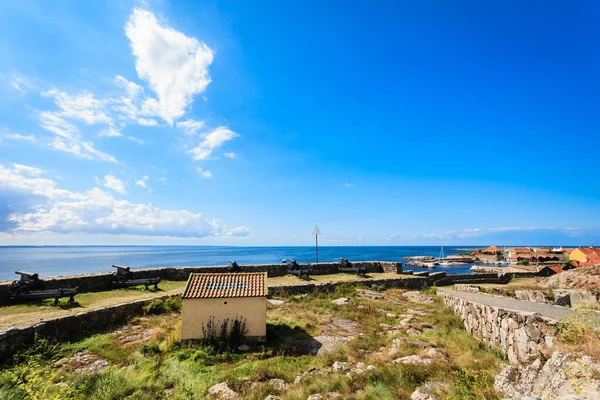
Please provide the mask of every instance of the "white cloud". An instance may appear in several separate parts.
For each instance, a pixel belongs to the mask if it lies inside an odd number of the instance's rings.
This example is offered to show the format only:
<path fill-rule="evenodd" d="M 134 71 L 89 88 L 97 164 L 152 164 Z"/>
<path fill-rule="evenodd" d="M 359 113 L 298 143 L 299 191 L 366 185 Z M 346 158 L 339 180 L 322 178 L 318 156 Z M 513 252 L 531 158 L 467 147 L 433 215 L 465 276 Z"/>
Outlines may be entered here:
<path fill-rule="evenodd" d="M 121 132 L 115 128 L 113 127 L 108 127 L 108 128 L 104 130 L 99 133 L 99 136 L 110 137 L 118 137 L 122 136 Z"/>
<path fill-rule="evenodd" d="M 142 140 L 138 138 L 132 136 L 128 136 L 127 139 L 136 143 L 141 144 L 139 145 L 144 145 L 150 142 L 143 140 Z"/>
<path fill-rule="evenodd" d="M 4 134 L 0 135 L 2 137 L 6 139 L 20 141 L 26 141 L 31 143 L 35 143 L 39 141 L 32 135 L 24 135 L 13 133 L 6 133 L 8 134 Z"/>
<path fill-rule="evenodd" d="M 125 194 L 126 192 L 125 187 L 122 181 L 114 176 L 115 175 L 109 174 L 111 175 L 106 175 L 104 178 L 104 186 L 115 191 L 116 192 L 121 194 Z"/>
<path fill-rule="evenodd" d="M 12 163 L 12 165 L 16 174 L 23 175 L 38 176 L 45 172 L 45 171 L 39 168 L 24 165 L 15 163 Z"/>
<path fill-rule="evenodd" d="M 11 234 L 21 234 L 37 232 L 104 234 L 126 234 L 150 236 L 197 237 L 230 235 L 239 236 L 247 235 L 248 228 L 240 227 L 230 230 L 218 220 L 185 210 L 166 210 L 147 204 L 135 204 L 125 200 L 118 200 L 97 187 L 84 193 L 76 193 L 57 188 L 54 181 L 44 178 L 23 176 L 15 168 L 11 169 L 0 165 L 0 188 L 42 197 L 42 202 L 33 207 L 31 211 L 10 214 L 7 220 L 14 225 L 9 230 Z"/>
<path fill-rule="evenodd" d="M 189 136 L 193 135 L 198 132 L 197 131 L 201 129 L 205 126 L 205 122 L 203 121 L 199 121 L 191 119 L 188 119 L 188 120 L 177 122 L 176 126 L 183 129 L 185 134 Z"/>
<path fill-rule="evenodd" d="M 55 103 L 61 110 L 57 113 L 62 117 L 69 118 L 82 121 L 88 124 L 93 125 L 101 123 L 109 125 L 112 125 L 112 120 L 107 114 L 106 109 L 108 104 L 108 100 L 102 100 L 96 99 L 92 92 L 86 91 L 80 93 L 72 96 L 64 92 L 60 92 L 56 88 L 48 91 L 41 93 L 43 97 L 50 97 L 54 98 Z"/>
<path fill-rule="evenodd" d="M 224 153 L 224 155 L 226 158 L 233 159 L 235 158 L 235 153 L 231 152 L 226 152 L 228 153 Z"/>
<path fill-rule="evenodd" d="M 143 87 L 135 83 L 134 83 L 119 75 L 115 77 L 115 83 L 120 87 L 126 90 L 130 99 L 134 99 L 138 97 L 144 93 Z"/>
<path fill-rule="evenodd" d="M 250 229 L 244 226 L 239 226 L 227 232 L 226 234 L 230 236 L 234 236 L 243 237 L 247 236 L 251 233 Z"/>
<path fill-rule="evenodd" d="M 193 160 L 205 160 L 209 158 L 214 150 L 218 148 L 228 141 L 239 136 L 238 134 L 225 127 L 219 127 L 211 132 L 202 135 L 203 140 L 199 145 L 188 152 L 192 155 Z"/>
<path fill-rule="evenodd" d="M 147 188 L 147 184 L 149 180 L 149 178 L 146 174 L 146 176 L 143 176 L 140 180 L 136 181 L 136 185 L 141 187 L 143 188 Z"/>
<path fill-rule="evenodd" d="M 196 168 L 196 172 L 205 178 L 212 178 L 212 174 L 211 172 L 207 170 L 203 170 L 202 168 L 198 167 Z"/>
<path fill-rule="evenodd" d="M 34 88 L 34 84 L 28 79 L 22 76 L 16 75 L 18 74 L 13 74 L 12 77 L 11 82 L 11 86 L 23 94 L 28 92 L 29 90 Z"/>
<path fill-rule="evenodd" d="M 159 99 L 149 99 L 145 101 L 142 110 L 150 115 L 158 115 L 170 124 L 183 115 L 196 94 L 203 92 L 211 81 L 209 75 L 208 69 L 213 60 L 213 51 L 205 44 L 180 32 L 161 24 L 151 12 L 140 9 L 134 9 L 125 27 L 125 32 L 130 41 L 132 52 L 136 59 L 136 70 L 140 79 L 147 81 L 149 86 L 156 94 Z"/>
<path fill-rule="evenodd" d="M 349 188 L 352 187 L 354 187 L 354 183 L 345 183 L 338 186 Z"/>
<path fill-rule="evenodd" d="M 138 122 L 139 125 L 146 126 L 154 126 L 158 125 L 158 122 L 154 119 L 142 118 L 138 118 L 137 122 Z"/>
<path fill-rule="evenodd" d="M 16 192 L 26 192 L 38 196 L 42 196 L 51 199 L 65 198 L 76 199 L 82 198 L 77 194 L 73 193 L 66 190 L 58 189 L 55 182 L 49 179 L 44 178 L 24 176 L 25 175 L 31 175 L 31 173 L 25 173 L 25 170 L 40 170 L 38 168 L 21 165 L 12 169 L 7 168 L 4 166 L 0 165 L 0 187 L 10 189 Z"/>
<path fill-rule="evenodd" d="M 79 135 L 76 126 L 66 120 L 58 113 L 44 111 L 39 114 L 40 126 L 58 136 L 53 141 L 48 144 L 51 148 L 58 150 L 67 152 L 81 158 L 92 159 L 97 159 L 105 161 L 116 162 L 116 159 L 112 156 L 95 149 L 93 143 L 84 141 Z"/>

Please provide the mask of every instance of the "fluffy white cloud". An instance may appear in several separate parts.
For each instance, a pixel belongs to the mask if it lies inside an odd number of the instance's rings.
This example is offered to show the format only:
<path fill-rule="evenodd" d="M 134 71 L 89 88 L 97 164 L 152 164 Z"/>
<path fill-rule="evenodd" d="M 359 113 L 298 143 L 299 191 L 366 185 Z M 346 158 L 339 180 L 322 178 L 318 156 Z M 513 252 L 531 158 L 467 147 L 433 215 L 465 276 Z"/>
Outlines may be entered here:
<path fill-rule="evenodd" d="M 226 158 L 233 159 L 235 158 L 235 153 L 231 152 L 228 152 L 224 153 L 224 155 Z"/>
<path fill-rule="evenodd" d="M 177 127 L 181 128 L 183 129 L 185 134 L 189 136 L 196 134 L 197 132 L 205 126 L 205 122 L 203 121 L 199 121 L 191 119 L 188 119 L 188 120 L 177 122 Z"/>
<path fill-rule="evenodd" d="M 0 165 L 0 188 L 9 189 L 14 192 L 22 192 L 29 193 L 36 196 L 42 196 L 51 199 L 67 198 L 72 199 L 81 199 L 79 195 L 66 190 L 58 189 L 55 182 L 52 180 L 36 176 L 44 172 L 41 169 L 17 164 L 13 164 L 13 169 Z"/>
<path fill-rule="evenodd" d="M 104 177 L 104 186 L 115 191 L 116 192 L 121 194 L 125 194 L 126 192 L 124 183 L 119 179 L 113 175 L 109 174 Z"/>
<path fill-rule="evenodd" d="M 188 151 L 194 160 L 205 160 L 209 158 L 215 149 L 220 147 L 226 142 L 231 140 L 239 135 L 225 127 L 219 127 L 208 133 L 202 135 L 202 142 L 196 147 Z"/>
<path fill-rule="evenodd" d="M 127 234 L 151 236 L 195 237 L 230 235 L 245 236 L 248 228 L 240 227 L 230 230 L 218 220 L 185 210 L 166 210 L 147 204 L 135 204 L 125 200 L 118 200 L 99 188 L 95 188 L 83 193 L 77 193 L 57 188 L 54 181 L 44 178 L 25 176 L 15 168 L 8 168 L 0 165 L 0 188 L 42 197 L 41 203 L 32 208 L 29 212 L 11 213 L 7 219 L 13 224 L 10 233 L 43 232 L 74 233 L 92 233 Z M 21 166 L 21 172 L 37 170 L 33 167 Z"/>
<path fill-rule="evenodd" d="M 142 111 L 149 115 L 158 115 L 171 125 L 174 120 L 183 116 L 188 106 L 193 100 L 194 95 L 203 92 L 211 81 L 208 69 L 213 60 L 213 52 L 206 44 L 162 24 L 157 19 L 151 12 L 140 9 L 134 9 L 125 27 L 125 32 L 130 41 L 132 52 L 136 59 L 136 70 L 139 78 L 146 81 L 151 89 L 156 93 L 158 99 L 149 99 L 144 102 Z"/>
<path fill-rule="evenodd" d="M 203 170 L 202 168 L 198 167 L 196 168 L 196 172 L 202 176 L 202 177 L 207 178 L 212 178 L 212 174 L 211 172 L 207 170 Z"/>
<path fill-rule="evenodd" d="M 147 184 L 149 180 L 149 178 L 146 174 L 146 176 L 143 176 L 140 180 L 136 181 L 136 185 L 141 187 L 143 188 L 147 188 Z"/>

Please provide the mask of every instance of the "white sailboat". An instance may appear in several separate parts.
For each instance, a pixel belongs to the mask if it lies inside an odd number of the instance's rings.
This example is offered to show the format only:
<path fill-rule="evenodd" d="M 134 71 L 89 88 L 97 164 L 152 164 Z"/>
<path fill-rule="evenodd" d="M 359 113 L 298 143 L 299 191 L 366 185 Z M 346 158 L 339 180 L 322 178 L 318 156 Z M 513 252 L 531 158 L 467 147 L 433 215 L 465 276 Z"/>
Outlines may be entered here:
<path fill-rule="evenodd" d="M 439 259 L 440 260 L 439 265 L 442 266 L 448 266 L 451 264 L 447 261 L 442 261 L 444 258 L 444 253 L 443 246 L 441 246 L 441 249 Z"/>

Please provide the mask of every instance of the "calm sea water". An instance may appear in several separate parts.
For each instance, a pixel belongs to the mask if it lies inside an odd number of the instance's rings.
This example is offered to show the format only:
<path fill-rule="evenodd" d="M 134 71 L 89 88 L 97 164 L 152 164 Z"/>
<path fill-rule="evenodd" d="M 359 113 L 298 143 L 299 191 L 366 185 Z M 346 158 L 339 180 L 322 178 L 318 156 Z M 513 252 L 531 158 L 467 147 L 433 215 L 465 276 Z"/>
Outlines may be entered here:
<path fill-rule="evenodd" d="M 226 265 L 232 259 L 241 264 L 257 264 L 278 263 L 285 258 L 292 258 L 301 263 L 315 262 L 315 247 L 241 247 L 215 246 L 38 246 L 2 246 L 0 250 L 0 280 L 10 280 L 18 278 L 13 271 L 20 270 L 39 273 L 40 277 L 75 274 L 91 272 L 113 272 L 112 264 L 129 266 L 134 268 L 193 265 L 197 266 Z M 402 257 L 424 255 L 440 256 L 440 247 L 413 246 L 341 247 L 319 246 L 319 262 L 338 261 L 337 257 L 344 257 L 352 261 L 403 261 Z M 435 271 L 444 270 L 449 273 L 469 273 L 470 265 L 439 267 Z M 444 247 L 445 255 L 460 254 L 476 247 Z"/>

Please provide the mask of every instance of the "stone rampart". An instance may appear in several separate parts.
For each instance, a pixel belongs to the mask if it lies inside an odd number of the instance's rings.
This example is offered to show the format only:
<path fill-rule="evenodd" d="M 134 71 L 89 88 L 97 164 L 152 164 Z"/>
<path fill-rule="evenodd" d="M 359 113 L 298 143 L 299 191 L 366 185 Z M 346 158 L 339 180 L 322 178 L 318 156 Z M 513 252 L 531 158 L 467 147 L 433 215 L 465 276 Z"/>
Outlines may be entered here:
<path fill-rule="evenodd" d="M 512 364 L 527 364 L 542 355 L 548 359 L 553 353 L 553 340 L 556 333 L 557 321 L 543 317 L 536 313 L 531 313 L 500 308 L 469 301 L 445 292 L 438 292 L 448 307 L 462 318 L 466 330 L 474 337 L 492 347 L 499 348 L 507 357 Z"/>
<path fill-rule="evenodd" d="M 74 340 L 92 334 L 105 331 L 110 328 L 124 324 L 130 319 L 144 314 L 144 307 L 153 301 L 164 300 L 181 296 L 179 295 L 166 295 L 149 299 L 139 300 L 75 314 L 43 320 L 33 325 L 20 328 L 11 328 L 0 332 L 0 359 L 8 356 L 34 342 L 35 336 L 50 338 L 58 340 Z"/>
<path fill-rule="evenodd" d="M 104 272 L 52 277 L 42 277 L 46 289 L 67 288 L 79 287 L 79 293 L 110 290 L 113 276 L 112 272 Z M 136 269 L 131 270 L 134 278 L 159 278 L 172 281 L 186 281 L 190 273 L 207 272 L 228 272 L 228 266 L 181 266 L 177 267 L 163 267 Z M 381 272 L 402 273 L 402 263 L 398 262 L 366 261 L 353 262 L 353 266 L 361 266 L 365 268 L 366 273 Z M 267 272 L 269 277 L 284 276 L 287 272 L 287 264 L 252 264 L 250 265 L 241 265 L 242 271 L 247 272 Z M 317 264 L 309 264 L 312 275 L 334 274 L 339 272 L 339 263 L 321 263 Z M 12 281 L 0 281 L 0 304 L 9 304 L 9 289 Z"/>

